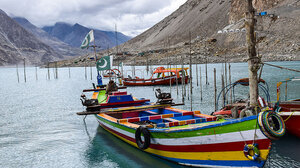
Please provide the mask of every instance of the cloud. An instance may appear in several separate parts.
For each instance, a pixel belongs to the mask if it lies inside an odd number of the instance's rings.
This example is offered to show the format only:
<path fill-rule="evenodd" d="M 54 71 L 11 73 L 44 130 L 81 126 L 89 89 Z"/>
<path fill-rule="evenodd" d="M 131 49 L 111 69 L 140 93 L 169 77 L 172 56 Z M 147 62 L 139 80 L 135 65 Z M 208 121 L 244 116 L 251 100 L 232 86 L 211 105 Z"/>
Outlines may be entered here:
<path fill-rule="evenodd" d="M 104 30 L 114 30 L 116 23 L 118 31 L 131 36 L 135 36 L 152 26 L 176 10 L 180 6 L 187 0 L 108 0 L 41 0 L 0 0 L 0 8 L 12 16 L 19 16 L 24 17 L 34 24 L 39 27 L 53 25 L 57 22 L 66 22 L 72 24 L 78 23 L 88 27 Z"/>

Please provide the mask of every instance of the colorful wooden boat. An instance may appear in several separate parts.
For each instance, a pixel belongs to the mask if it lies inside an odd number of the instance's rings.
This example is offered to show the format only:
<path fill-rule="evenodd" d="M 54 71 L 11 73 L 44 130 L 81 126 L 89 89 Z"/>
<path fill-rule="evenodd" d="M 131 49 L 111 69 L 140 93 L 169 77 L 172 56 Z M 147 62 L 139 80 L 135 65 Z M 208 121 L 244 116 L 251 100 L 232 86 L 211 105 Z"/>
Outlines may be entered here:
<path fill-rule="evenodd" d="M 287 101 L 281 101 L 280 98 L 280 86 L 284 83 L 286 83 L 286 92 L 287 90 L 287 83 L 289 82 L 293 82 L 300 81 L 300 78 L 289 78 L 284 81 L 278 82 L 277 85 L 277 103 L 275 103 L 275 107 L 273 107 L 278 111 L 280 116 L 284 119 L 287 131 L 292 134 L 300 138 L 300 99 L 298 99 Z M 285 95 L 287 96 L 287 92 Z"/>
<path fill-rule="evenodd" d="M 123 85 L 126 86 L 143 86 L 162 85 L 170 85 L 171 82 L 172 86 L 174 83 L 175 85 L 177 81 L 180 84 L 184 82 L 187 83 L 189 78 L 187 71 L 188 68 L 170 68 L 159 67 L 157 68 L 156 68 L 152 75 L 149 79 L 137 78 L 123 78 Z"/>
<path fill-rule="evenodd" d="M 121 98 L 122 94 L 113 94 L 106 99 L 104 91 L 95 91 L 92 96 L 93 100 L 97 98 L 100 104 L 105 102 L 107 105 L 98 112 L 93 112 L 100 125 L 106 130 L 127 143 L 144 151 L 159 157 L 184 165 L 206 167 L 262 167 L 266 161 L 271 147 L 271 140 L 264 135 L 269 130 L 264 129 L 266 125 L 270 124 L 268 118 L 269 113 L 265 112 L 261 115 L 250 116 L 240 119 L 222 119 L 218 120 L 217 117 L 200 113 L 200 111 L 189 111 L 172 108 L 170 104 L 155 104 L 146 102 L 138 106 L 117 107 L 109 108 L 109 105 L 116 105 L 112 103 L 126 104 L 126 100 Z M 278 130 L 284 131 L 283 126 Z"/>

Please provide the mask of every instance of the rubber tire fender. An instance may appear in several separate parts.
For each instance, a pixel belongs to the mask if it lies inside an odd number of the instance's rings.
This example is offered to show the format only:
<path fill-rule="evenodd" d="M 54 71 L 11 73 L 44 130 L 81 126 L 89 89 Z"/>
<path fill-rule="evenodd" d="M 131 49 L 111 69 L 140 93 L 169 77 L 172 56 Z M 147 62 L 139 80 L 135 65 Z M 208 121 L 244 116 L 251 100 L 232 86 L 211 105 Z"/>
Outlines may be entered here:
<path fill-rule="evenodd" d="M 258 116 L 258 124 L 261 130 L 265 136 L 272 140 L 277 140 L 285 134 L 286 129 L 285 124 L 283 120 L 279 114 L 273 111 L 263 111 L 265 112 L 260 112 Z"/>
<path fill-rule="evenodd" d="M 150 137 L 150 133 L 148 129 L 142 126 L 138 127 L 135 133 L 135 137 L 137 146 L 141 149 L 143 150 L 147 149 L 150 145 L 151 141 Z M 143 142 L 141 137 L 142 135 L 143 133 L 144 138 L 144 142 Z"/>

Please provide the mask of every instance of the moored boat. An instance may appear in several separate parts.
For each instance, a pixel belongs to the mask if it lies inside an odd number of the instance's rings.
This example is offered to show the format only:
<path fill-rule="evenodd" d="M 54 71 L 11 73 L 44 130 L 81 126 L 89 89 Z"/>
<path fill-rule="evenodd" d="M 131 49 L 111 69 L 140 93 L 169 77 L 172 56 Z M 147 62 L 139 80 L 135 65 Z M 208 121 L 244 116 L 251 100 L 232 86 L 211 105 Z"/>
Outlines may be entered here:
<path fill-rule="evenodd" d="M 267 159 L 271 145 L 271 140 L 264 134 L 269 131 L 264 129 L 269 122 L 268 117 L 268 112 L 264 112 L 263 115 L 255 115 L 238 119 L 219 119 L 215 116 L 203 114 L 198 111 L 189 111 L 172 108 L 172 104 L 157 104 L 146 102 L 136 106 L 128 106 L 124 107 L 110 106 L 116 103 L 121 104 L 127 104 L 127 99 L 122 99 L 121 96 L 128 96 L 128 94 L 123 92 L 123 95 L 113 93 L 105 99 L 105 92 L 94 91 L 92 98 L 97 98 L 99 102 L 106 103 L 99 111 L 94 111 L 95 116 L 100 125 L 106 130 L 127 143 L 156 156 L 184 165 L 206 167 L 262 167 Z M 282 126 L 274 131 L 284 131 L 284 128 Z M 109 101 L 114 99 L 116 102 Z"/>
<path fill-rule="evenodd" d="M 287 83 L 289 82 L 293 82 L 300 81 L 300 78 L 294 78 L 289 78 L 284 81 L 281 81 L 277 83 L 277 103 L 275 103 L 275 109 L 284 120 L 285 121 L 286 129 L 288 132 L 300 138 L 300 99 L 289 100 L 281 101 L 280 98 L 280 86 L 284 83 L 286 83 L 286 92 L 287 90 Z M 287 92 L 285 95 L 287 96 Z"/>
<path fill-rule="evenodd" d="M 112 78 L 121 77 L 122 76 L 121 72 L 117 69 L 108 69 L 110 70 L 106 70 L 103 75 L 104 78 Z"/>
<path fill-rule="evenodd" d="M 172 86 L 174 83 L 175 85 L 177 81 L 180 84 L 184 83 L 182 82 L 188 83 L 189 77 L 187 71 L 188 68 L 171 68 L 157 67 L 149 79 L 139 78 L 135 77 L 133 78 L 127 77 L 129 78 L 123 78 L 123 85 L 126 86 L 144 86 L 163 85 L 170 85 L 171 82 Z"/>

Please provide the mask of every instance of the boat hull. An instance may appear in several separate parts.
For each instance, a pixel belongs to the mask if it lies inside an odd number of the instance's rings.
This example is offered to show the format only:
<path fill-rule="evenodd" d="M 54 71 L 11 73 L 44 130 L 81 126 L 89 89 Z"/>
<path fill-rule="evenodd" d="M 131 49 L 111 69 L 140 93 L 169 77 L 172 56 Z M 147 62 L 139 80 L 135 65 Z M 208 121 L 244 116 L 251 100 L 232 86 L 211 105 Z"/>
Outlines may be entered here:
<path fill-rule="evenodd" d="M 294 135 L 300 138 L 300 112 L 281 112 L 280 115 L 283 119 L 285 122 L 287 132 L 289 132 L 289 133 Z"/>
<path fill-rule="evenodd" d="M 123 85 L 126 86 L 146 86 L 163 85 L 170 85 L 170 80 L 172 85 L 176 84 L 176 77 L 174 76 L 172 77 L 159 78 L 149 79 L 129 79 L 127 78 L 123 79 Z M 182 82 L 182 78 L 178 78 L 178 84 L 181 84 Z M 186 76 L 185 79 L 185 83 L 188 83 L 188 76 Z"/>
<path fill-rule="evenodd" d="M 144 151 L 162 158 L 185 165 L 201 167 L 263 167 L 269 153 L 271 143 L 269 139 L 263 135 L 259 128 L 255 126 L 256 122 L 256 116 L 252 116 L 246 118 L 223 123 L 202 125 L 192 124 L 190 125 L 194 125 L 187 129 L 149 129 L 151 136 L 151 145 Z M 136 129 L 129 126 L 123 125 L 101 115 L 95 115 L 100 125 L 106 130 L 127 143 L 136 147 L 135 133 Z M 254 133 L 256 136 L 255 143 L 257 143 L 259 148 L 262 161 L 253 161 L 246 158 L 243 151 L 245 143 L 248 144 L 253 144 Z M 236 130 L 238 127 L 239 131 Z"/>
<path fill-rule="evenodd" d="M 300 138 L 300 101 L 299 99 L 297 100 L 283 102 L 279 102 L 279 106 L 281 107 L 280 115 L 283 119 L 285 122 L 287 132 L 296 136 Z"/>

